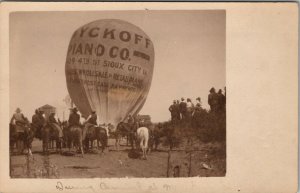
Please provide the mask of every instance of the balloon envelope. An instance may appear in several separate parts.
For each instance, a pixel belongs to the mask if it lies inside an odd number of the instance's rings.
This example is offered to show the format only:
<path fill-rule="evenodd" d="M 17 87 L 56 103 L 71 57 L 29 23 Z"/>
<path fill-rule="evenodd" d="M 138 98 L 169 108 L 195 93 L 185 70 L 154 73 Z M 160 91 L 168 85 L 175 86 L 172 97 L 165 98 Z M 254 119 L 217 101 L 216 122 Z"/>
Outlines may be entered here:
<path fill-rule="evenodd" d="M 96 111 L 101 122 L 117 124 L 118 122 L 122 121 L 130 114 L 134 115 L 138 113 L 143 106 L 147 97 L 150 87 L 153 73 L 154 61 L 154 48 L 151 40 L 141 29 L 134 25 L 121 20 L 109 19 L 102 19 L 86 24 L 75 31 L 70 41 L 68 49 L 65 67 L 66 80 L 68 91 L 72 100 L 83 116 L 86 117 L 90 114 L 92 110 Z"/>

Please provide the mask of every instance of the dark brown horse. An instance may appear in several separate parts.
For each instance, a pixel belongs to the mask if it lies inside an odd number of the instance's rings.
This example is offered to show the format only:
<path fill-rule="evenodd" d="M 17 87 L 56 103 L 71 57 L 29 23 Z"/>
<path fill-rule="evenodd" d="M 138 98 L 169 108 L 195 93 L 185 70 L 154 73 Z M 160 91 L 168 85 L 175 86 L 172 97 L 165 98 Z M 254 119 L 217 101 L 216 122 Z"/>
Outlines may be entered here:
<path fill-rule="evenodd" d="M 85 131 L 84 132 L 84 142 L 85 146 L 87 149 L 91 148 L 92 150 L 93 146 L 93 141 L 96 140 L 97 140 L 97 146 L 99 149 L 99 143 L 100 141 L 101 145 L 102 154 L 107 146 L 108 138 L 108 137 L 104 128 L 95 126 L 91 126 Z M 91 145 L 91 146 L 89 145 L 90 143 Z"/>
<path fill-rule="evenodd" d="M 26 148 L 29 155 L 33 154 L 32 153 L 31 148 L 32 148 L 32 144 L 34 137 L 34 130 L 30 128 L 30 123 L 27 118 L 24 123 L 17 123 L 18 125 L 9 124 L 10 130 L 10 148 L 11 146 L 12 150 L 16 143 L 18 149 L 20 150 L 19 153 L 23 153 Z M 17 131 L 17 127 L 21 128 L 21 129 Z M 20 146 L 22 146 L 22 150 L 19 149 Z"/>
<path fill-rule="evenodd" d="M 68 122 L 63 122 L 63 126 L 64 140 L 66 140 L 69 151 L 73 145 L 78 148 L 82 155 L 82 158 L 84 153 L 83 150 L 83 128 L 82 130 L 81 126 L 69 126 Z"/>
<path fill-rule="evenodd" d="M 121 138 L 126 136 L 127 137 L 129 138 L 129 141 L 131 145 L 131 148 L 134 149 L 134 143 L 136 143 L 136 129 L 130 124 L 124 122 L 120 122 L 117 126 L 115 130 L 114 131 L 110 131 L 111 135 L 115 137 L 116 141 L 115 144 L 117 151 L 119 150 L 120 142 Z"/>
<path fill-rule="evenodd" d="M 50 141 L 50 143 L 54 141 L 56 142 L 56 150 L 58 153 L 58 149 L 61 153 L 62 151 L 63 138 L 62 134 L 59 133 L 62 131 L 58 130 L 61 128 L 54 127 L 49 124 L 46 124 L 42 129 L 42 133 L 43 147 L 43 151 L 44 153 L 48 152 L 48 146 Z"/>

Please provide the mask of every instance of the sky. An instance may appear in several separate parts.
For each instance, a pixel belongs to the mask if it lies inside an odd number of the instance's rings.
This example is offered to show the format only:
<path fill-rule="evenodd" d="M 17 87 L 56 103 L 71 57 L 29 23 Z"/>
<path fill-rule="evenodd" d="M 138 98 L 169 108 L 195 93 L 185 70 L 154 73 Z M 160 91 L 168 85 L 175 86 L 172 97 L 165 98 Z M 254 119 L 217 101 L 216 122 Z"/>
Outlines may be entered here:
<path fill-rule="evenodd" d="M 90 22 L 101 19 L 121 19 L 140 27 L 153 41 L 155 56 L 154 69 L 151 87 L 145 104 L 139 114 L 149 114 L 154 122 L 170 120 L 170 113 L 168 109 L 174 99 L 191 98 L 194 103 L 197 97 L 201 97 L 203 107 L 209 109 L 207 98 L 210 88 L 223 89 L 226 85 L 225 75 L 226 65 L 225 51 L 226 35 L 226 15 L 224 10 L 197 10 L 195 11 L 117 11 L 61 12 L 14 12 L 10 16 L 10 117 L 19 106 L 26 117 L 31 118 L 36 108 L 48 104 L 57 108 L 57 114 L 61 120 L 68 117 L 68 108 L 63 100 L 68 94 L 65 76 L 65 65 L 68 45 L 74 31 L 81 26 Z"/>

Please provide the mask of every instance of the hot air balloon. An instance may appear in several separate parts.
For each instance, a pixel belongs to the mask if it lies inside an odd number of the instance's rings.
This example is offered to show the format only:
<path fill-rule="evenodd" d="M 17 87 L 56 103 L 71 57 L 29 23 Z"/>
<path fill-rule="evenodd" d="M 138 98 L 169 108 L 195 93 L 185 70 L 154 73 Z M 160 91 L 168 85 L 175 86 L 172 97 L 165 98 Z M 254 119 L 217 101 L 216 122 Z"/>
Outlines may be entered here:
<path fill-rule="evenodd" d="M 96 111 L 101 122 L 116 124 L 126 119 L 129 114 L 136 115 L 142 108 L 146 100 L 150 87 L 152 79 L 154 63 L 154 48 L 152 42 L 145 32 L 138 27 L 125 21 L 113 19 L 102 19 L 84 25 L 76 30 L 73 34 L 70 41 L 67 53 L 65 68 L 65 72 L 68 92 L 73 102 L 84 117 L 88 117 L 92 110 Z"/>

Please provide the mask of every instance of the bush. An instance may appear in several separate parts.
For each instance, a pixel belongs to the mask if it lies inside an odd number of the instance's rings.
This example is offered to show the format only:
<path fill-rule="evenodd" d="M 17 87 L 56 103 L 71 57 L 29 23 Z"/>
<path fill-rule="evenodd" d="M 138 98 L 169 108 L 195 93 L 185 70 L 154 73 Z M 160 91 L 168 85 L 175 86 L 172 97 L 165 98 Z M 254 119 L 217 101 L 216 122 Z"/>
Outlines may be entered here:
<path fill-rule="evenodd" d="M 181 142 L 185 139 L 197 138 L 199 140 L 204 143 L 215 142 L 221 142 L 225 141 L 226 137 L 226 113 L 217 113 L 207 112 L 204 108 L 203 110 L 194 114 L 191 120 L 171 121 L 164 122 L 159 124 L 161 128 L 161 136 L 164 136 L 163 145 L 168 146 L 171 148 L 178 147 Z"/>
<path fill-rule="evenodd" d="M 174 124 L 173 122 L 170 121 L 162 123 L 161 136 L 163 136 L 163 141 L 162 145 L 164 146 L 168 146 L 170 149 L 171 150 L 176 147 L 180 147 L 179 146 L 182 141 L 182 137 L 183 137 L 182 133 L 181 128 Z"/>

